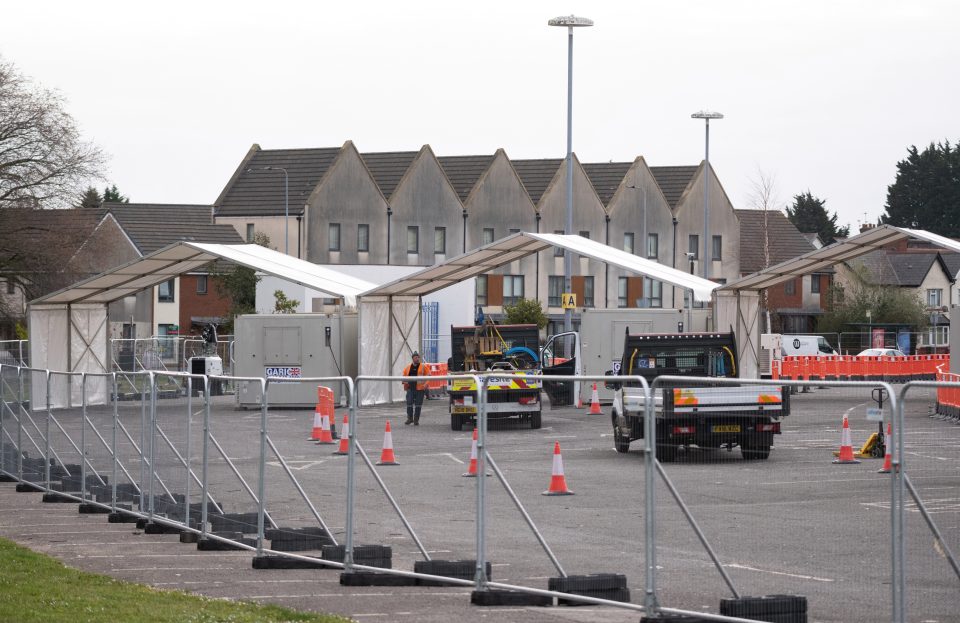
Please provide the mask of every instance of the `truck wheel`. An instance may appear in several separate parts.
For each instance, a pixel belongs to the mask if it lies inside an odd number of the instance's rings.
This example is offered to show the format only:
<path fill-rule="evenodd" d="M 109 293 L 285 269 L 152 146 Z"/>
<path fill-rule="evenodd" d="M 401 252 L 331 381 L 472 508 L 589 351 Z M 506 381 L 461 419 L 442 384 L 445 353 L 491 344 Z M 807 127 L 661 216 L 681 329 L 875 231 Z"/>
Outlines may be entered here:
<path fill-rule="evenodd" d="M 678 451 L 678 446 L 673 444 L 664 444 L 658 443 L 656 446 L 656 457 L 661 463 L 666 462 L 674 462 L 676 459 Z"/>
<path fill-rule="evenodd" d="M 463 414 L 452 413 L 450 417 L 451 417 L 451 429 L 455 431 L 461 431 L 463 423 Z"/>
<path fill-rule="evenodd" d="M 614 424 L 613 430 L 615 450 L 619 453 L 626 453 L 629 451 L 630 441 L 629 436 L 623 435 L 618 426 Z"/>
<path fill-rule="evenodd" d="M 765 460 L 769 457 L 771 446 L 767 444 L 747 444 L 745 445 L 741 444 L 741 452 L 744 460 Z"/>
<path fill-rule="evenodd" d="M 540 429 L 542 424 L 542 411 L 538 411 L 530 414 L 530 423 L 531 429 Z"/>

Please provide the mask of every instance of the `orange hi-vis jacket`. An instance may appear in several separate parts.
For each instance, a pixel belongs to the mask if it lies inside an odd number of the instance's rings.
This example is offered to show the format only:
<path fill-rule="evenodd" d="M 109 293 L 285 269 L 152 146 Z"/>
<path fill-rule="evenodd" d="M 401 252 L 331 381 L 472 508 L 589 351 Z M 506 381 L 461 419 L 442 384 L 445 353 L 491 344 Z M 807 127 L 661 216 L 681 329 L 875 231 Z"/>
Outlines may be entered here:
<path fill-rule="evenodd" d="M 404 368 L 403 376 L 424 376 L 429 374 L 429 368 L 421 362 L 418 369 L 415 373 L 411 373 L 413 364 L 412 362 Z M 416 389 L 423 391 L 427 390 L 428 386 L 426 381 L 416 383 Z M 409 389 L 409 383 L 403 383 L 405 389 Z"/>

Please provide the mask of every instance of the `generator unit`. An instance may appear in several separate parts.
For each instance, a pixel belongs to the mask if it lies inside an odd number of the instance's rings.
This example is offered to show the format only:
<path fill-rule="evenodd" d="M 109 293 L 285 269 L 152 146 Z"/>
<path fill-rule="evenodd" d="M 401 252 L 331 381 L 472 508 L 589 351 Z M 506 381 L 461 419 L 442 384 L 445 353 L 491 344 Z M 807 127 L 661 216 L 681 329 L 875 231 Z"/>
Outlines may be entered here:
<path fill-rule="evenodd" d="M 234 375 L 241 377 L 270 377 L 269 402 L 270 407 L 313 408 L 317 402 L 317 383 L 298 382 L 297 379 L 318 377 L 357 376 L 358 326 L 356 313 L 339 313 L 335 314 L 258 314 L 238 316 L 235 320 Z M 238 380 L 236 393 L 237 405 L 242 408 L 259 408 L 263 401 L 259 383 Z M 346 397 L 340 383 L 331 382 L 326 384 L 334 391 L 335 404 L 346 404 Z"/>

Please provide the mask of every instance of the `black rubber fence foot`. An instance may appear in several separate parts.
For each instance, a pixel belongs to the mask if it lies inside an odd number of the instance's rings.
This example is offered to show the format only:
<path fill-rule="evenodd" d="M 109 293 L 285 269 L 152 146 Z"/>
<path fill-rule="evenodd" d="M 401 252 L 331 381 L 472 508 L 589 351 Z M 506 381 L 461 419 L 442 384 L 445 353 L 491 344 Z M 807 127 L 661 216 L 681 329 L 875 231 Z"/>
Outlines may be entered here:
<path fill-rule="evenodd" d="M 340 584 L 344 586 L 417 586 L 417 578 L 386 573 L 362 571 L 354 571 L 341 573 L 340 578 Z"/>
<path fill-rule="evenodd" d="M 730 616 L 752 619 L 769 623 L 807 623 L 807 600 L 805 596 L 787 595 L 768 595 L 757 597 L 748 597 L 721 599 L 720 614 Z"/>
<path fill-rule="evenodd" d="M 78 505 L 78 514 L 109 514 L 112 510 L 108 507 L 102 506 L 98 504 L 90 503 L 82 503 Z"/>
<path fill-rule="evenodd" d="M 328 568 L 341 569 L 340 565 L 331 565 L 318 559 L 314 560 L 306 560 L 293 558 L 285 556 L 271 555 L 266 555 L 262 556 L 255 556 L 252 560 L 252 568 L 265 570 L 276 569 L 323 569 Z"/>
<path fill-rule="evenodd" d="M 42 498 L 42 502 L 47 503 L 77 503 L 77 500 L 73 497 L 68 496 L 60 493 L 53 492 L 49 492 L 44 494 Z"/>
<path fill-rule="evenodd" d="M 479 606 L 553 606 L 553 598 L 548 596 L 530 594 L 516 591 L 500 590 L 471 591 L 471 604 Z"/>
<path fill-rule="evenodd" d="M 601 573 L 586 575 L 576 575 L 549 578 L 548 585 L 549 590 L 613 601 L 630 602 L 630 595 L 627 585 L 626 576 L 619 574 Z M 558 600 L 558 604 L 568 606 L 591 605 L 587 602 L 562 598 Z"/>
<path fill-rule="evenodd" d="M 40 492 L 45 491 L 45 488 L 41 485 L 30 482 L 23 481 L 25 482 L 20 482 L 15 486 L 15 491 L 19 493 Z"/>
<path fill-rule="evenodd" d="M 136 515 L 120 511 L 112 512 L 108 515 L 108 523 L 137 523 L 140 518 Z"/>
<path fill-rule="evenodd" d="M 414 561 L 414 572 L 464 580 L 474 580 L 476 575 L 476 560 L 459 560 L 455 561 L 439 560 L 432 560 L 428 561 Z M 418 579 L 418 586 L 463 586 L 463 584 L 447 582 L 440 580 Z M 485 565 L 486 577 L 492 579 L 492 569 L 491 564 L 488 560 Z"/>

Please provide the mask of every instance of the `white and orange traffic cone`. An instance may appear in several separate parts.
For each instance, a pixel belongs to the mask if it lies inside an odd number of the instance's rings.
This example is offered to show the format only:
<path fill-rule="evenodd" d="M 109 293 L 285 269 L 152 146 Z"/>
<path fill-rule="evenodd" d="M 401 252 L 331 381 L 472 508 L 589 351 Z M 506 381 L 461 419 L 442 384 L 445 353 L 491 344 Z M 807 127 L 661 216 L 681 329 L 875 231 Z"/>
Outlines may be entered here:
<path fill-rule="evenodd" d="M 322 420 L 321 407 L 320 403 L 317 403 L 315 409 L 311 436 L 307 439 L 310 441 L 319 441 L 322 436 Z"/>
<path fill-rule="evenodd" d="M 877 473 L 890 473 L 892 470 L 892 424 L 888 423 L 887 431 L 884 438 L 885 450 L 884 462 L 882 467 Z"/>
<path fill-rule="evenodd" d="M 339 447 L 333 454 L 336 455 L 345 455 L 349 454 L 349 423 L 348 414 L 345 412 L 343 419 Z"/>
<path fill-rule="evenodd" d="M 477 463 L 478 459 L 478 432 L 477 428 L 474 428 L 472 440 L 470 459 L 467 473 L 462 474 L 463 477 L 476 477 L 478 473 L 478 467 Z M 486 476 L 491 476 L 488 472 Z"/>
<path fill-rule="evenodd" d="M 377 463 L 377 465 L 398 465 L 399 463 L 396 459 L 393 447 L 391 428 L 389 420 L 386 423 L 384 437 L 383 447 L 380 460 Z"/>
<path fill-rule="evenodd" d="M 317 445 L 329 445 L 335 443 L 331 433 L 330 420 L 330 416 L 326 413 L 321 414 L 321 428 L 319 438 L 317 441 Z"/>
<path fill-rule="evenodd" d="M 559 442 L 555 442 L 553 457 L 553 464 L 551 481 L 548 490 L 542 493 L 544 495 L 550 496 L 569 495 L 575 494 L 568 489 L 565 478 Z"/>
<path fill-rule="evenodd" d="M 839 456 L 833 460 L 833 464 L 850 464 L 861 463 L 854 456 L 847 414 L 845 412 L 843 419 L 841 441 Z"/>
<path fill-rule="evenodd" d="M 596 382 L 594 382 L 592 388 L 591 404 L 590 405 L 589 414 L 594 415 L 598 415 L 602 414 L 599 401 L 599 396 Z"/>

